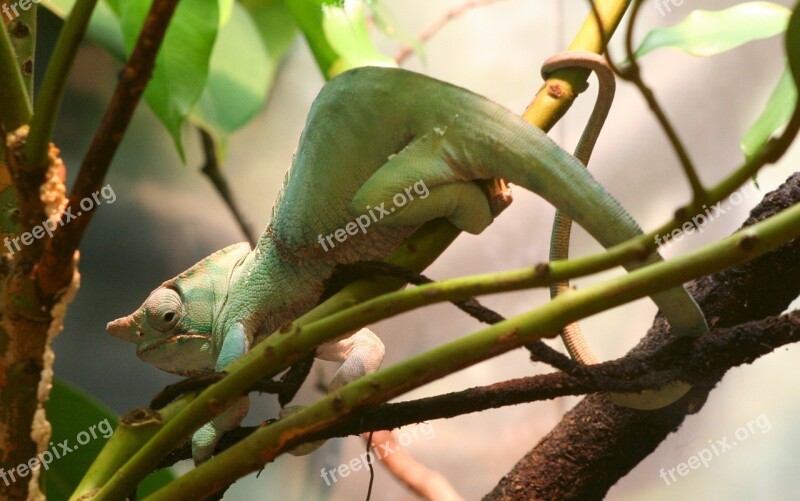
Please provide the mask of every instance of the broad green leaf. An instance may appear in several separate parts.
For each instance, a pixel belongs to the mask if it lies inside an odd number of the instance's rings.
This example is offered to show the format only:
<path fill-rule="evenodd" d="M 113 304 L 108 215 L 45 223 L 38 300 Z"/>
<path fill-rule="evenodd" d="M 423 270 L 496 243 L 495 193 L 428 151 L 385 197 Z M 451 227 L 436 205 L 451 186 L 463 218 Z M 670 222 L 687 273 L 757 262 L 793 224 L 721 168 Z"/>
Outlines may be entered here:
<path fill-rule="evenodd" d="M 179 152 L 183 156 L 180 139 L 180 128 L 185 119 L 209 132 L 216 140 L 218 156 L 223 157 L 228 135 L 247 123 L 263 108 L 278 67 L 291 45 L 297 31 L 294 19 L 282 0 L 218 0 L 218 21 L 216 31 L 212 30 L 209 2 L 200 0 L 183 0 L 191 5 L 177 10 L 173 23 L 179 23 L 178 28 L 171 28 L 162 48 L 153 82 L 145 95 L 147 102 L 172 135 Z M 133 0 L 100 0 L 89 27 L 88 36 L 123 62 L 132 46 L 149 5 Z M 45 4 L 62 19 L 71 9 L 76 0 L 54 0 Z M 124 41 L 120 18 L 125 14 L 128 23 Z M 202 30 L 194 30 L 196 21 L 192 14 L 208 17 L 197 25 Z M 213 48 L 209 60 L 207 55 L 209 42 Z M 193 39 L 191 44 L 182 43 L 188 37 Z M 191 6 L 202 1 L 200 7 Z M 187 106 L 192 110 L 187 117 Z M 198 31 L 200 36 L 191 36 Z"/>
<path fill-rule="evenodd" d="M 292 45 L 297 33 L 297 25 L 291 12 L 283 0 L 239 0 L 241 4 L 245 7 L 254 21 L 271 60 L 274 64 L 278 64 Z"/>
<path fill-rule="evenodd" d="M 655 29 L 648 33 L 641 45 L 635 52 L 635 57 L 640 57 L 657 48 L 666 47 L 678 48 L 694 56 L 710 56 L 732 49 L 750 41 L 771 37 L 784 31 L 791 11 L 785 7 L 768 2 L 745 2 L 720 11 L 694 10 L 681 23 L 672 27 Z"/>
<path fill-rule="evenodd" d="M 88 394 L 63 382 L 56 381 L 45 406 L 47 417 L 52 425 L 53 433 L 50 442 L 54 445 L 47 449 L 49 455 L 42 454 L 42 460 L 52 459 L 44 473 L 47 497 L 51 501 L 67 500 L 78 485 L 83 476 L 110 436 L 112 429 L 116 427 L 117 421 L 116 415 Z M 151 494 L 175 478 L 168 470 L 162 470 L 147 477 L 138 490 L 140 496 Z M 73 451 L 66 454 L 58 444 L 63 443 Z"/>
<path fill-rule="evenodd" d="M 774 134 L 786 125 L 797 102 L 797 91 L 788 66 L 781 76 L 777 86 L 773 91 L 764 110 L 745 134 L 740 144 L 740 148 L 748 159 L 761 149 Z"/>
<path fill-rule="evenodd" d="M 261 109 L 267 94 L 267 87 L 274 69 L 267 66 L 268 54 L 263 44 L 253 21 L 242 6 L 235 4 L 231 17 L 220 30 L 212 53 L 207 82 L 200 99 L 192 111 L 190 117 L 191 122 L 198 125 L 211 132 L 219 144 L 224 144 L 226 136 L 246 123 Z"/>
<path fill-rule="evenodd" d="M 152 78 L 145 92 L 145 98 L 151 108 L 168 130 L 182 159 L 185 159 L 181 138 L 182 126 L 204 91 L 209 70 L 209 61 L 217 34 L 220 12 L 217 2 L 208 0 L 184 0 L 179 3 L 159 52 Z M 139 0 L 121 0 L 120 20 L 127 53 L 131 51 L 137 39 L 151 2 Z"/>
<path fill-rule="evenodd" d="M 221 26 L 212 54 L 208 78 L 202 96 L 189 117 L 190 121 L 206 130 L 214 137 L 220 159 L 224 156 L 228 135 L 250 121 L 263 107 L 276 74 L 277 68 L 287 52 L 296 33 L 294 21 L 281 1 L 262 1 L 243 6 L 238 3 L 233 4 L 228 20 Z"/>
<path fill-rule="evenodd" d="M 397 65 L 393 59 L 383 54 L 376 49 L 370 37 L 364 3 L 360 0 L 346 0 L 343 7 L 323 6 L 323 30 L 328 41 L 340 58 L 332 64 L 328 72 L 329 78 L 353 68 L 363 66 L 386 66 L 393 67 Z"/>
<path fill-rule="evenodd" d="M 322 5 L 334 5 L 338 2 L 322 0 L 283 0 L 303 34 L 322 73 L 326 78 L 330 78 L 330 67 L 340 58 L 326 37 L 322 27 L 323 17 Z"/>

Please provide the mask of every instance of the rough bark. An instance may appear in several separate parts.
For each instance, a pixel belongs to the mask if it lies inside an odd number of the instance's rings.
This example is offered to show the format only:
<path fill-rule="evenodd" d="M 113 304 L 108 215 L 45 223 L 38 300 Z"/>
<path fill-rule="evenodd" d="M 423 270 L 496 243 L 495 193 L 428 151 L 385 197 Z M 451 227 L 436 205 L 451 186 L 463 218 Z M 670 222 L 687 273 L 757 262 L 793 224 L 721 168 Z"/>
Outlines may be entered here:
<path fill-rule="evenodd" d="M 728 369 L 722 368 L 707 375 L 705 380 L 696 383 L 689 393 L 673 405 L 657 411 L 636 411 L 617 407 L 602 395 L 589 395 L 564 417 L 561 422 L 515 465 L 493 490 L 484 497 L 484 501 L 547 499 L 601 499 L 615 483 L 652 452 L 669 434 L 678 429 L 686 416 L 700 411 L 710 393 Z M 779 315 L 800 293 L 800 239 L 795 239 L 772 252 L 741 266 L 699 279 L 689 285 L 689 289 L 702 308 L 712 329 L 711 338 L 726 328 Z M 735 345 L 739 356 L 746 354 L 748 363 L 778 346 L 797 333 L 796 314 L 792 318 L 770 319 L 765 322 L 739 327 L 742 343 Z M 766 218 L 800 201 L 800 172 L 792 176 L 777 190 L 768 194 L 754 210 L 743 226 L 748 226 Z M 657 352 L 673 339 L 663 318 L 659 314 L 647 335 L 628 355 L 639 355 Z M 773 330 L 775 344 L 746 343 L 747 338 Z M 729 356 L 730 352 L 717 350 L 720 356 Z M 780 327 L 774 324 L 782 321 L 787 325 Z M 708 349 L 716 349 L 711 342 Z"/>

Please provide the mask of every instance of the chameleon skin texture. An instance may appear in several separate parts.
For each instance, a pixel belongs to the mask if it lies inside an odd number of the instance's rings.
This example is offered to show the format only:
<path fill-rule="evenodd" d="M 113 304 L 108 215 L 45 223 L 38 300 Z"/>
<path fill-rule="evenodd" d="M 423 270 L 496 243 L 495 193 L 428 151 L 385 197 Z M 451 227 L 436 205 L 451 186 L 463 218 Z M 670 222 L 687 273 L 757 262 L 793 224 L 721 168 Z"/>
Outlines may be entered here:
<path fill-rule="evenodd" d="M 436 217 L 446 216 L 459 228 L 477 234 L 492 221 L 487 199 L 471 180 L 501 177 L 535 192 L 566 213 L 607 248 L 641 234 L 641 230 L 623 208 L 591 176 L 581 163 L 549 139 L 543 132 L 496 103 L 468 91 L 406 70 L 368 67 L 348 71 L 326 84 L 312 107 L 293 164 L 271 222 L 255 249 L 234 273 L 226 310 L 221 316 L 222 326 L 214 331 L 216 345 L 229 326 L 244 318 L 271 331 L 312 307 L 322 290 L 322 282 L 337 263 L 383 258 L 418 225 Z M 354 236 L 326 252 L 318 242 L 318 235 L 327 235 L 376 206 L 393 207 L 392 197 L 423 179 L 431 196 L 418 199 L 373 223 L 365 235 Z M 705 332 L 705 322 L 691 299 L 681 287 L 653 296 L 678 333 Z M 628 270 L 660 260 L 656 254 L 629 266 Z"/>
<path fill-rule="evenodd" d="M 489 201 L 473 180 L 503 178 L 539 194 L 578 223 L 607 248 L 641 234 L 640 228 L 617 201 L 600 186 L 578 160 L 552 142 L 545 133 L 500 105 L 464 89 L 402 69 L 365 67 L 347 71 L 326 84 L 313 104 L 295 156 L 270 223 L 251 252 L 244 243 L 221 250 L 155 290 L 137 311 L 107 325 L 113 335 L 138 344 L 139 356 L 166 371 L 186 374 L 223 369 L 266 335 L 312 308 L 318 302 L 325 280 L 338 263 L 383 259 L 423 222 L 444 216 L 460 229 L 477 234 L 493 221 Z M 366 344 L 340 340 L 319 347 L 318 357 L 345 362 L 333 379 L 337 386 L 378 368 L 384 352 L 376 335 L 360 333 Z M 652 296 L 679 335 L 697 335 L 707 330 L 702 314 L 682 286 Z M 221 431 L 235 426 L 245 411 L 240 406 L 201 429 L 195 437 L 196 459 L 208 456 Z M 325 238 L 360 218 L 371 218 L 369 227 L 323 246 Z M 657 254 L 626 267 L 630 269 L 661 260 Z M 400 205 L 396 194 L 415 195 L 414 199 Z M 429 195 L 407 189 L 424 186 Z"/>

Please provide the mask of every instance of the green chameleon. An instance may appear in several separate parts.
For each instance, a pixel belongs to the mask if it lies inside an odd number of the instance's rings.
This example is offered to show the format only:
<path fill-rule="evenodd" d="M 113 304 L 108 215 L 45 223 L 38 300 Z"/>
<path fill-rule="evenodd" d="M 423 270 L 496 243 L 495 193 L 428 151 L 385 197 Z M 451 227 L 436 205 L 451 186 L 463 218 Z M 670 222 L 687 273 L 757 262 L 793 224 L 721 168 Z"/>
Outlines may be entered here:
<path fill-rule="evenodd" d="M 464 89 L 401 69 L 368 67 L 349 70 L 329 82 L 315 100 L 270 223 L 252 251 L 245 242 L 221 249 L 155 289 L 136 312 L 107 324 L 109 333 L 136 344 L 139 358 L 173 374 L 190 375 L 222 370 L 275 330 L 316 306 L 326 281 L 338 264 L 384 259 L 421 224 L 443 216 L 464 232 L 479 233 L 494 220 L 490 202 L 475 180 L 502 178 L 535 192 L 577 222 L 606 248 L 642 234 L 637 224 L 577 159 L 556 145 L 545 133 L 500 105 Z M 348 337 L 320 346 L 315 354 L 321 359 L 342 362 L 330 385 L 331 391 L 379 368 L 384 354 L 383 344 L 369 329 L 362 329 Z M 682 286 L 653 295 L 653 299 L 671 323 L 676 335 L 697 336 L 708 330 L 702 313 Z M 238 426 L 250 405 L 245 397 L 197 431 L 192 439 L 195 462 L 209 458 L 222 433 Z M 666 405 L 680 395 L 669 395 L 666 401 L 638 403 L 643 409 Z M 627 266 L 628 270 L 661 260 L 657 254 Z M 587 67 L 575 55 L 575 65 Z"/>

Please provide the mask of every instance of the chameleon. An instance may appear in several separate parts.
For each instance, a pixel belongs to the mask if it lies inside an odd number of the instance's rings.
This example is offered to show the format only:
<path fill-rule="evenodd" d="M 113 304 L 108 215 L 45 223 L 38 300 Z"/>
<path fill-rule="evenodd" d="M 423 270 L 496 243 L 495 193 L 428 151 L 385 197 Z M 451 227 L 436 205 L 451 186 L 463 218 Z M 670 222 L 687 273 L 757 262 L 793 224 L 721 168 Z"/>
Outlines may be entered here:
<path fill-rule="evenodd" d="M 492 206 L 477 180 L 501 178 L 538 194 L 581 226 L 606 248 L 640 235 L 641 229 L 619 203 L 591 175 L 581 162 L 558 146 L 544 132 L 502 106 L 468 90 L 401 68 L 361 67 L 344 72 L 327 83 L 312 104 L 290 168 L 268 224 L 253 249 L 244 242 L 217 251 L 155 289 L 134 313 L 108 323 L 108 333 L 135 344 L 137 357 L 163 370 L 185 376 L 221 371 L 276 329 L 315 307 L 336 265 L 384 259 L 423 223 L 442 216 L 462 231 L 478 234 L 494 220 Z M 318 347 L 315 357 L 341 363 L 329 385 L 330 391 L 378 369 L 385 353 L 383 344 L 373 332 L 366 328 Z M 677 335 L 696 336 L 708 331 L 701 310 L 682 286 L 652 295 Z M 221 435 L 239 425 L 250 405 L 246 396 L 193 434 L 192 451 L 196 463 L 208 459 Z M 630 270 L 662 259 L 655 253 L 625 267 Z M 369 220 L 363 229 L 355 222 Z M 558 57 L 580 59 L 580 54 Z"/>

